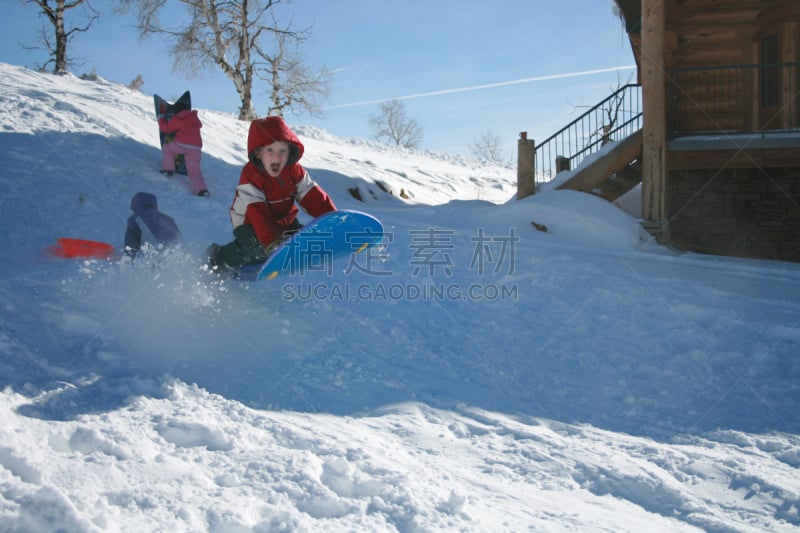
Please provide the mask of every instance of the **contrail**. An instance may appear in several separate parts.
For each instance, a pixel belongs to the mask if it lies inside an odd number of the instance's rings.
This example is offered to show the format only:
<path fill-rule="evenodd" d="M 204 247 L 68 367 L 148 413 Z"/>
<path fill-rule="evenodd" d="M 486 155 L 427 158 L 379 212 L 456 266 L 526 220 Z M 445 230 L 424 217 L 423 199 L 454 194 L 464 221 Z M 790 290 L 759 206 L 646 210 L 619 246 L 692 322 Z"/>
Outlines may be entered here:
<path fill-rule="evenodd" d="M 435 91 L 390 98 L 379 99 L 327 106 L 327 109 L 331 109 L 352 107 L 382 103 L 387 101 L 396 100 L 405 100 L 424 97 L 435 96 L 493 88 L 540 81 L 576 77 L 608 72 L 635 69 L 637 65 L 626 65 L 628 66 L 613 67 L 568 73 L 540 76 L 515 80 L 458 88 Z"/>

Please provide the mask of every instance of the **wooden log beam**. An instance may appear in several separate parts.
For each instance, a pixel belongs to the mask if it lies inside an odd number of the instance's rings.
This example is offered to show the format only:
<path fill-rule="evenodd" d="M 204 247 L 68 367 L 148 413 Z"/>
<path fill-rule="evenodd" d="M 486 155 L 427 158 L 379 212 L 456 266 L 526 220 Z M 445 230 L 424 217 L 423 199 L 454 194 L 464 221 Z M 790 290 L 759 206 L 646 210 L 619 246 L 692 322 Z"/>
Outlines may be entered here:
<path fill-rule="evenodd" d="M 738 149 L 690 150 L 670 151 L 668 157 L 669 167 L 672 170 L 714 169 L 733 168 L 785 168 L 800 167 L 800 150 L 796 148 L 760 148 L 758 149 Z"/>
<path fill-rule="evenodd" d="M 536 175 L 535 148 L 535 141 L 527 138 L 527 132 L 521 132 L 518 142 L 517 184 L 517 201 L 531 195 L 535 194 L 536 184 L 535 173 Z"/>
<path fill-rule="evenodd" d="M 664 0 L 642 0 L 642 21 L 641 44 L 643 134 L 642 147 L 642 217 L 660 226 L 663 240 L 668 240 L 666 196 L 667 164 L 666 149 L 667 135 L 665 67 L 664 53 L 666 5 Z"/>

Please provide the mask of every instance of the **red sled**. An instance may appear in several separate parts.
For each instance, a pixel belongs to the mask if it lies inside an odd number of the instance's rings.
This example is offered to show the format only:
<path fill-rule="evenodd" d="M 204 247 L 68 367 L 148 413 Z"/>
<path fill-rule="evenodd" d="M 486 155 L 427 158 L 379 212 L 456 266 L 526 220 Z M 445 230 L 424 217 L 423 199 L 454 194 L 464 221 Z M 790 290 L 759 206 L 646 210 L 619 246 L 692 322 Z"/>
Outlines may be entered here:
<path fill-rule="evenodd" d="M 47 251 L 51 256 L 65 258 L 81 258 L 110 259 L 114 252 L 114 247 L 110 244 L 102 242 L 81 239 L 67 238 L 58 238 L 55 245 L 49 247 Z"/>

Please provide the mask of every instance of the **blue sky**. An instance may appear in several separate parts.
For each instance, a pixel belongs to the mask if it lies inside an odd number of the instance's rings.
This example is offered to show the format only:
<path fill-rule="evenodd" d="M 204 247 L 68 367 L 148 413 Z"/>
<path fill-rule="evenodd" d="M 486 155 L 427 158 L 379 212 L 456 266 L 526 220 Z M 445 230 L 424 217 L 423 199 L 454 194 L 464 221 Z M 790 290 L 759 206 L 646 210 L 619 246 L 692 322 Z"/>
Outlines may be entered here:
<path fill-rule="evenodd" d="M 371 138 L 369 118 L 377 115 L 380 100 L 402 99 L 408 115 L 418 120 L 423 128 L 422 149 L 468 155 L 470 143 L 490 129 L 504 140 L 504 159 L 516 161 L 516 141 L 520 131 L 529 131 L 529 138 L 542 141 L 580 113 L 582 106 L 593 106 L 632 75 L 633 56 L 621 23 L 612 12 L 612 0 L 563 0 L 556 2 L 529 0 L 500 0 L 490 7 L 485 2 L 452 0 L 391 2 L 383 0 L 294 0 L 289 9 L 297 27 L 312 26 L 312 37 L 302 50 L 308 65 L 323 66 L 334 73 L 326 118 L 292 115 L 285 117 L 293 125 L 316 125 L 337 136 Z M 69 47 L 70 56 L 76 63 L 71 70 L 78 75 L 92 71 L 109 80 L 127 84 L 141 73 L 145 83 L 141 91 L 171 99 L 190 88 L 195 107 L 235 113 L 240 103 L 232 83 L 212 68 L 195 79 L 173 71 L 166 43 L 155 36 L 140 42 L 132 17 L 112 13 L 108 2 L 96 1 L 92 3 L 102 15 L 89 32 L 76 35 Z M 35 68 L 47 60 L 44 51 L 26 51 L 21 45 L 36 46 L 42 23 L 33 7 L 19 2 L 5 4 L 0 41 L 0 61 Z M 256 112 L 266 112 L 266 90 L 254 89 Z M 176 19 L 184 14 L 182 6 L 172 11 Z"/>

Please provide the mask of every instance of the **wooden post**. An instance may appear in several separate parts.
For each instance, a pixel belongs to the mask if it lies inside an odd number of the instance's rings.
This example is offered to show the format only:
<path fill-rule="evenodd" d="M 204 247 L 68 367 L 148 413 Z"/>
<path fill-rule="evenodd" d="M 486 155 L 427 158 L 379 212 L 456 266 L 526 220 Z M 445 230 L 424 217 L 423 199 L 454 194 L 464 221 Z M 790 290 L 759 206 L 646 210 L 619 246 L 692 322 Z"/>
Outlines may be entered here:
<path fill-rule="evenodd" d="M 797 77 L 796 67 L 786 66 L 781 68 L 782 72 L 782 91 L 781 100 L 784 104 L 782 107 L 782 119 L 781 128 L 788 129 L 797 127 L 797 108 L 800 104 L 795 97 L 798 89 L 796 81 Z M 798 61 L 798 50 L 800 50 L 800 35 L 798 35 L 798 22 L 787 22 L 783 24 L 783 34 L 781 54 L 780 58 L 782 63 L 793 63 Z"/>
<path fill-rule="evenodd" d="M 535 174 L 535 141 L 527 139 L 527 132 L 521 132 L 518 142 L 518 157 L 517 180 L 517 200 L 521 199 L 534 194 L 536 185 Z"/>
<path fill-rule="evenodd" d="M 661 241 L 668 241 L 666 198 L 667 168 L 666 145 L 667 140 L 665 62 L 664 52 L 665 28 L 665 0 L 642 0 L 642 15 L 641 48 L 643 133 L 642 150 L 642 216 L 649 226 L 655 226 L 657 235 Z"/>
<path fill-rule="evenodd" d="M 567 157 L 560 155 L 556 157 L 555 164 L 556 175 L 557 174 L 562 171 L 571 170 L 571 166 L 570 159 Z"/>

